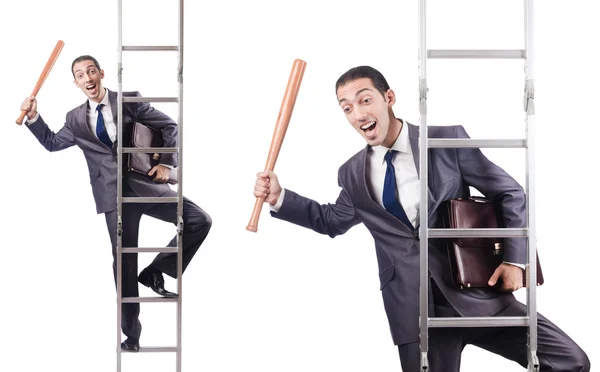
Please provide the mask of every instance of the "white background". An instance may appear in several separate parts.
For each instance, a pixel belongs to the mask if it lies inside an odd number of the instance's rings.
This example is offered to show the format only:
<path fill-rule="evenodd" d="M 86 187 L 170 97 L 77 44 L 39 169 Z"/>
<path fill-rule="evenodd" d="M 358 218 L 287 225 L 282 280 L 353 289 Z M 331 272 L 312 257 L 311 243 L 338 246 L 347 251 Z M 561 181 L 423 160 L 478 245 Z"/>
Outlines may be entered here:
<path fill-rule="evenodd" d="M 255 201 L 252 192 L 256 172 L 263 169 L 280 105 L 294 57 L 309 63 L 276 169 L 284 186 L 321 202 L 333 202 L 337 195 L 337 168 L 364 145 L 363 139 L 349 126 L 335 101 L 334 82 L 348 68 L 367 63 L 382 71 L 397 94 L 396 115 L 418 125 L 417 1 L 187 1 L 185 12 L 184 194 L 204 208 L 213 217 L 213 229 L 184 276 L 183 371 L 400 371 L 397 350 L 391 340 L 380 294 L 372 238 L 362 225 L 335 240 L 271 218 L 264 207 L 257 234 L 245 231 Z M 61 128 L 66 112 L 86 100 L 73 83 L 70 62 L 81 54 L 94 54 L 106 72 L 105 86 L 116 91 L 117 2 L 71 0 L 27 1 L 4 3 L 0 23 L 4 51 L 0 60 L 3 179 L 1 192 L 4 217 L 1 224 L 2 276 L 0 363 L 1 371 L 110 371 L 115 369 L 116 311 L 109 240 L 103 215 L 96 215 L 84 158 L 78 148 L 47 154 L 25 127 L 14 124 L 22 100 L 29 95 L 57 39 L 67 43 L 39 95 L 39 111 L 54 131 Z M 568 2 L 538 1 L 536 9 L 536 81 L 538 246 L 547 283 L 538 290 L 538 309 L 575 339 L 594 363 L 598 363 L 596 298 L 598 261 L 596 168 L 599 123 L 593 106 L 597 102 L 598 60 L 592 35 L 598 35 L 597 8 L 591 1 L 576 0 Z M 433 61 L 428 62 L 430 125 L 464 124 L 473 138 L 523 137 L 523 61 Z M 523 1 L 436 1 L 428 2 L 429 48 L 523 48 Z M 176 44 L 176 1 L 124 0 L 124 44 Z M 124 56 L 124 90 L 140 90 L 145 96 L 171 96 L 177 94 L 175 53 L 129 53 Z M 144 304 L 142 346 L 175 344 L 175 304 Z M 472 347 L 465 348 L 462 371 L 519 371 L 518 365 Z M 124 371 L 175 371 L 175 357 L 169 354 L 123 355 Z M 488 150 L 488 155 L 524 185 L 525 174 L 523 150 Z M 166 244 L 174 233 L 173 227 L 146 217 L 142 221 L 140 246 Z M 176 118 L 175 104 L 155 105 Z M 145 266 L 152 257 L 142 254 L 139 266 Z M 176 282 L 167 278 L 167 289 L 175 289 Z M 152 295 L 144 286 L 141 295 Z"/>

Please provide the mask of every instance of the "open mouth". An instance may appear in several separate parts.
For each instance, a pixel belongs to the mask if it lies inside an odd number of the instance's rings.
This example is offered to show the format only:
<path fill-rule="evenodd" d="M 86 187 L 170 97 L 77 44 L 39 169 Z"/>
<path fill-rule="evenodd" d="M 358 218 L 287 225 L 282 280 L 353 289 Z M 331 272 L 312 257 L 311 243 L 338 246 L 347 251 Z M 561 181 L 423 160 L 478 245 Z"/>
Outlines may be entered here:
<path fill-rule="evenodd" d="M 96 88 L 96 84 L 90 84 L 86 86 L 86 89 L 89 91 L 91 91 L 95 89 Z"/>
<path fill-rule="evenodd" d="M 371 121 L 365 124 L 360 127 L 367 135 L 369 135 L 373 134 L 375 129 L 377 125 L 377 122 L 375 121 Z"/>

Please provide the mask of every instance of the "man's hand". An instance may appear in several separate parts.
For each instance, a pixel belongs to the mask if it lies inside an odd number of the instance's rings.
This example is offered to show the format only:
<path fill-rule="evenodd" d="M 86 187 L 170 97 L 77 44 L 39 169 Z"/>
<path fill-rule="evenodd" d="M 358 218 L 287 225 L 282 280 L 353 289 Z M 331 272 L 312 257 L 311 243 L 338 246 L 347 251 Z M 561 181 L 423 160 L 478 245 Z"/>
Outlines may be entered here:
<path fill-rule="evenodd" d="M 154 176 L 153 181 L 157 183 L 165 183 L 169 180 L 170 172 L 171 171 L 169 168 L 159 164 L 155 166 L 149 171 L 148 175 L 150 176 Z"/>
<path fill-rule="evenodd" d="M 265 202 L 266 202 L 273 206 L 277 203 L 282 190 L 277 177 L 275 173 L 268 171 L 257 173 L 257 178 L 254 189 L 254 195 L 257 197 L 265 197 Z"/>
<path fill-rule="evenodd" d="M 21 106 L 21 111 L 25 111 L 27 116 L 30 120 L 34 118 L 37 114 L 37 101 L 35 97 L 27 97 L 23 102 Z"/>
<path fill-rule="evenodd" d="M 523 287 L 523 269 L 517 266 L 509 264 L 504 263 L 500 264 L 491 277 L 488 282 L 488 286 L 495 286 L 499 278 L 503 284 L 499 288 L 500 290 L 510 292 L 515 291 Z"/>

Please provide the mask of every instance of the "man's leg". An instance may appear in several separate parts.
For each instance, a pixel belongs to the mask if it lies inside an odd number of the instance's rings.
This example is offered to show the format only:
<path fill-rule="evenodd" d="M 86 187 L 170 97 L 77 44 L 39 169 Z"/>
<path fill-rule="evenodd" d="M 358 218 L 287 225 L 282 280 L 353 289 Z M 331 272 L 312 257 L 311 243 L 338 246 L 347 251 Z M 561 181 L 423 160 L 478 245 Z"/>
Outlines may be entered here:
<path fill-rule="evenodd" d="M 183 263 L 182 272 L 184 271 L 207 236 L 211 227 L 212 222 L 210 216 L 194 203 L 185 197 L 183 199 L 183 214 L 184 228 L 182 241 L 183 245 Z M 150 267 L 175 278 L 177 277 L 177 253 L 159 253 L 150 266 Z M 174 203 L 167 203 L 163 204 L 155 204 L 143 213 L 148 215 L 167 222 L 177 225 L 177 205 Z M 174 237 L 168 245 L 168 247 L 177 247 L 177 237 Z M 173 195 L 164 195 L 167 196 L 176 196 L 177 194 L 173 191 Z"/>
<path fill-rule="evenodd" d="M 122 254 L 122 297 L 138 297 L 137 270 L 137 254 L 129 254 Z M 126 303 L 122 305 L 122 331 L 127 337 L 135 340 L 139 340 L 141 332 L 141 324 L 139 320 L 140 307 L 139 303 Z M 125 213 L 129 206 L 124 206 L 123 225 L 123 239 L 122 243 L 123 247 L 136 247 L 138 238 L 139 222 L 142 214 L 136 213 Z M 112 244 L 113 268 L 114 279 L 116 286 L 117 268 L 116 256 L 117 240 L 117 210 L 105 213 L 106 222 Z"/>
<path fill-rule="evenodd" d="M 537 354 L 540 364 L 540 372 L 558 371 L 565 372 L 588 372 L 590 368 L 590 362 L 584 351 L 565 333 L 558 327 L 538 313 L 538 347 Z M 492 328 L 470 343 L 505 357 L 518 363 L 526 369 L 528 361 L 527 356 L 528 351 L 527 344 L 527 327 L 522 327 Z M 496 316 L 526 316 L 526 305 L 516 301 L 500 312 Z"/>
<path fill-rule="evenodd" d="M 427 356 L 429 365 L 428 372 L 458 372 L 460 369 L 461 355 L 465 345 L 464 340 L 464 330 L 456 328 L 430 328 L 428 335 L 429 343 Z M 398 346 L 402 370 L 403 372 L 421 371 L 420 362 L 420 342 L 415 342 Z M 431 290 L 429 299 L 434 305 L 433 310 L 436 317 L 459 317 L 458 313 L 447 301 L 433 280 L 430 281 Z"/>

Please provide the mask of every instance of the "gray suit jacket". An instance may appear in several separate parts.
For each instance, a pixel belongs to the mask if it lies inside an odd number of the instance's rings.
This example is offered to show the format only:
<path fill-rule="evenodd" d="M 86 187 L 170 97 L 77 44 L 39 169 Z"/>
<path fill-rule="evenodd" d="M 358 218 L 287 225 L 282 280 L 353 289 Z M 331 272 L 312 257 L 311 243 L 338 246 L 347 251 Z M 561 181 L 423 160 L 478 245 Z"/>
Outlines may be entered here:
<path fill-rule="evenodd" d="M 271 215 L 334 237 L 343 233 L 362 221 L 373 236 L 379 269 L 380 286 L 393 340 L 396 345 L 419 341 L 419 245 L 418 228 L 414 232 L 378 204 L 370 195 L 366 179 L 366 160 L 371 147 L 367 146 L 347 161 L 339 170 L 338 184 L 342 189 L 336 203 L 323 205 L 286 189 L 284 201 L 279 211 Z M 525 195 L 521 186 L 505 172 L 486 158 L 479 149 L 429 149 L 429 198 L 428 223 L 430 227 L 441 227 L 439 208 L 443 201 L 469 195 L 469 186 L 473 186 L 486 196 L 501 205 L 504 219 L 504 227 L 521 228 L 526 226 Z M 442 241 L 430 239 L 429 273 L 451 304 L 464 316 L 492 316 L 516 299 L 512 294 L 498 292 L 492 289 L 478 289 L 460 290 L 452 282 L 447 251 Z M 505 261 L 524 264 L 526 260 L 526 241 L 522 238 L 505 239 Z M 429 138 L 469 138 L 462 126 L 432 127 L 429 128 Z M 419 127 L 408 124 L 409 136 L 417 171 L 419 168 L 419 154 L 418 147 Z M 430 316 L 434 315 L 430 306 Z"/>
<path fill-rule="evenodd" d="M 117 168 L 116 145 L 111 149 L 104 145 L 90 129 L 87 120 L 88 100 L 85 103 L 67 113 L 65 125 L 56 133 L 52 132 L 41 116 L 28 127 L 41 144 L 49 151 L 60 151 L 75 145 L 79 146 L 82 150 L 87 162 L 92 190 L 96 203 L 97 213 L 104 213 L 117 209 Z M 124 147 L 131 146 L 131 134 L 133 123 L 137 121 L 162 132 L 165 147 L 177 147 L 177 124 L 165 114 L 151 107 L 149 103 L 123 103 L 123 129 Z M 124 180 L 138 195 L 146 197 L 157 197 L 170 190 L 168 184 L 156 184 L 148 177 L 131 172 L 127 172 L 124 168 Z M 117 93 L 107 89 L 115 124 L 117 124 Z M 162 154 L 160 163 L 177 166 L 177 154 Z M 140 96 L 139 92 L 123 92 L 124 97 L 135 97 Z"/>

